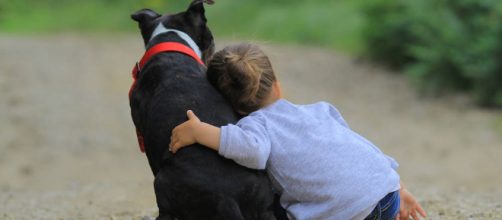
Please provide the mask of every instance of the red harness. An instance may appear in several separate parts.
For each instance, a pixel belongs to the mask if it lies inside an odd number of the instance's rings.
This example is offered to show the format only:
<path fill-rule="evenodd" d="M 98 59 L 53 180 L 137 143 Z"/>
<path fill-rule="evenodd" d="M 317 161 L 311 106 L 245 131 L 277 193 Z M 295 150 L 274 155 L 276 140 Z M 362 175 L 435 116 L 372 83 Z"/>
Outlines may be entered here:
<path fill-rule="evenodd" d="M 202 61 L 198 56 L 193 50 L 193 49 L 183 44 L 175 42 L 165 42 L 156 45 L 147 50 L 141 59 L 140 62 L 135 65 L 132 71 L 133 82 L 130 88 L 129 93 L 129 98 L 131 98 L 132 92 L 136 85 L 139 73 L 145 64 L 154 56 L 160 53 L 167 52 L 176 52 L 184 54 L 189 56 L 195 59 L 199 64 L 204 65 Z M 137 138 L 141 152 L 145 152 L 144 141 L 143 137 L 140 131 L 136 129 Z"/>

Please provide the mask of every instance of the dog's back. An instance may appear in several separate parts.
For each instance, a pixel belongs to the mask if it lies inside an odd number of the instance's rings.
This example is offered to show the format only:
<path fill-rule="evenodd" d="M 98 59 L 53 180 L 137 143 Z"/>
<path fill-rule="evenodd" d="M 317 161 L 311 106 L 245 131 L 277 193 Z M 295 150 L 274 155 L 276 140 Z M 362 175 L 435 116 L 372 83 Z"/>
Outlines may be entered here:
<path fill-rule="evenodd" d="M 185 112 L 189 109 L 194 111 L 202 121 L 218 126 L 236 122 L 237 116 L 223 97 L 208 82 L 205 75 L 205 68 L 197 63 L 193 58 L 179 53 L 162 53 L 151 58 L 138 75 L 137 83 L 133 88 L 130 101 L 132 117 L 138 131 L 143 135 L 146 153 L 155 178 L 155 189 L 159 211 L 159 219 L 273 219 L 273 213 L 271 209 L 273 201 L 273 196 L 270 183 L 264 172 L 245 168 L 230 160 L 222 158 L 218 153 L 197 144 L 184 148 L 175 155 L 167 151 L 172 129 L 179 124 L 187 120 Z M 147 43 L 151 46 L 162 42 L 185 42 L 175 33 L 171 32 L 160 35 Z M 157 23 L 168 21 L 173 21 L 173 17 L 155 16 L 152 11 L 148 11 L 146 15 L 140 15 L 150 17 Z M 190 13 L 191 7 L 203 7 L 192 4 L 186 13 Z M 144 36 L 147 31 L 141 29 Z M 200 48 L 204 50 L 210 50 L 210 48 Z"/>
<path fill-rule="evenodd" d="M 267 177 L 264 173 L 242 167 L 230 160 L 222 158 L 215 152 L 197 144 L 180 150 L 175 156 L 167 150 L 172 130 L 176 125 L 186 121 L 186 110 L 191 109 L 196 112 L 201 120 L 218 126 L 236 122 L 237 118 L 223 97 L 208 83 L 203 70 L 195 63 L 186 65 L 182 68 L 173 68 L 173 62 L 184 62 L 179 59 L 191 59 L 177 54 L 159 54 L 142 72 L 138 82 L 138 87 L 133 93 L 131 106 L 141 106 L 137 109 L 133 107 L 133 115 L 143 115 L 140 120 L 143 124 L 139 130 L 144 136 L 145 148 L 152 170 L 155 175 L 155 189 L 160 210 L 164 210 L 182 219 L 208 219 L 211 215 L 218 219 L 224 217 L 237 220 L 239 215 L 246 216 L 245 219 L 256 219 L 265 213 L 270 213 L 267 209 L 272 203 L 270 187 Z M 256 213 L 245 213 L 248 209 Z"/>

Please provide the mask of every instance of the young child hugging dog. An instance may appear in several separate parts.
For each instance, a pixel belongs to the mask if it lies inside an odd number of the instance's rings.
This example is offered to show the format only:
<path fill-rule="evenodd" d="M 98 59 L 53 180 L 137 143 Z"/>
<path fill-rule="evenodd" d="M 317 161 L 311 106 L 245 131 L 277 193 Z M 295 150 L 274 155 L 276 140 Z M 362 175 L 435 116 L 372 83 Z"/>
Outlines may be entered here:
<path fill-rule="evenodd" d="M 398 165 L 394 159 L 386 155 L 372 143 L 352 130 L 336 108 L 328 103 L 322 102 L 306 105 L 297 105 L 281 97 L 281 88 L 268 57 L 255 45 L 241 44 L 228 47 L 214 54 L 208 66 L 208 78 L 229 101 L 235 110 L 244 116 L 237 124 L 217 127 L 200 121 L 192 111 L 187 112 L 188 120 L 175 128 L 172 133 L 170 149 L 174 153 L 183 147 L 195 143 L 199 143 L 217 151 L 221 155 L 249 168 L 266 170 L 275 187 L 281 194 L 281 205 L 287 210 L 288 219 L 407 219 L 410 215 L 417 220 L 419 215 L 425 217 L 426 213 L 411 194 L 404 187 L 396 170 Z"/>

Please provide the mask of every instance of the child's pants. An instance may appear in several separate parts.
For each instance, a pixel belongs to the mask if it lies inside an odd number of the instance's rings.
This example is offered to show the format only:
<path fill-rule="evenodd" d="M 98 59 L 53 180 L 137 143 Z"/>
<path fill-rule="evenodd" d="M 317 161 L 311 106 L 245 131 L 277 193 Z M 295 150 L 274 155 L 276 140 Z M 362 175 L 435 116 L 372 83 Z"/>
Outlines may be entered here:
<path fill-rule="evenodd" d="M 394 220 L 399 212 L 400 204 L 400 198 L 399 191 L 395 191 L 388 194 L 382 199 L 380 200 L 375 208 L 365 219 L 366 220 Z"/>

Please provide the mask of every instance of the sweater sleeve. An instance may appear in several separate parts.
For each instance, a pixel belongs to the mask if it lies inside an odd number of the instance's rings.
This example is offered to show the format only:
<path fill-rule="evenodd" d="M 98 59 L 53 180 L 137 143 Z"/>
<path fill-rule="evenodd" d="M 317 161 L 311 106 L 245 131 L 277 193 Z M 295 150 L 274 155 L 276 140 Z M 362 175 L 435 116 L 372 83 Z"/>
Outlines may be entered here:
<path fill-rule="evenodd" d="M 233 160 L 240 165 L 253 169 L 265 169 L 270 152 L 271 142 L 265 127 L 265 121 L 257 115 L 251 115 L 253 116 L 248 116 L 242 119 L 235 125 L 230 124 L 226 126 L 221 127 L 219 154 L 225 157 Z"/>
<path fill-rule="evenodd" d="M 337 108 L 332 105 L 328 103 L 323 102 L 324 104 L 328 106 L 330 115 L 339 123 L 343 126 L 350 129 L 347 123 L 344 119 L 341 114 L 338 110 Z"/>
<path fill-rule="evenodd" d="M 399 166 L 399 165 L 395 159 L 387 155 L 385 155 L 388 160 L 389 161 L 392 168 L 397 171 L 397 170 Z"/>

